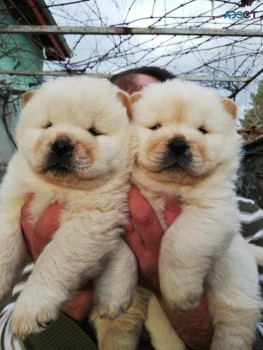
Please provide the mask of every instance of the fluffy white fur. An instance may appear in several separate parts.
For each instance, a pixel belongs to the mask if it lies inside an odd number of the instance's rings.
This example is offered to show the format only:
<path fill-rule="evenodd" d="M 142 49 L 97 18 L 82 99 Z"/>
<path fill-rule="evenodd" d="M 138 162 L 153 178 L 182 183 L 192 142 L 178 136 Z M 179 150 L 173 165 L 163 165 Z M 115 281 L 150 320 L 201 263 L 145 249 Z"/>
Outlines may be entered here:
<path fill-rule="evenodd" d="M 95 301 L 99 314 L 104 317 L 115 318 L 130 306 L 137 277 L 135 257 L 120 237 L 127 213 L 127 193 L 129 189 L 129 177 L 133 160 L 133 145 L 128 117 L 129 103 L 128 97 L 106 80 L 83 77 L 72 77 L 44 84 L 37 92 L 25 94 L 24 99 L 26 103 L 22 110 L 17 129 L 18 150 L 11 161 L 1 187 L 0 214 L 1 229 L 0 238 L 0 302 L 8 295 L 25 260 L 27 253 L 20 226 L 20 210 L 30 194 L 34 195 L 30 210 L 32 214 L 31 221 L 35 223 L 48 205 L 56 201 L 64 205 L 61 215 L 59 227 L 50 243 L 46 247 L 37 261 L 30 277 L 16 303 L 11 322 L 12 331 L 15 336 L 22 337 L 37 331 L 48 322 L 55 319 L 62 305 L 85 280 L 95 279 Z"/>
<path fill-rule="evenodd" d="M 254 254 L 239 233 L 240 225 L 234 187 L 239 160 L 241 142 L 236 130 L 236 105 L 228 99 L 220 99 L 214 90 L 202 87 L 196 84 L 174 80 L 161 84 L 151 85 L 142 92 L 132 96 L 133 103 L 133 124 L 138 140 L 138 148 L 133 176 L 133 181 L 154 208 L 165 231 L 161 246 L 159 265 L 160 288 L 163 296 L 170 309 L 176 311 L 186 311 L 192 309 L 197 303 L 204 289 L 208 288 L 209 307 L 213 317 L 214 333 L 211 350 L 250 350 L 254 339 L 255 327 L 259 314 L 259 300 L 258 275 Z M 168 324 L 156 300 L 150 302 L 147 324 L 156 349 L 185 349 L 184 343 L 170 330 L 166 331 Z M 168 229 L 164 219 L 164 203 L 170 198 L 177 198 L 181 201 L 182 213 Z"/>

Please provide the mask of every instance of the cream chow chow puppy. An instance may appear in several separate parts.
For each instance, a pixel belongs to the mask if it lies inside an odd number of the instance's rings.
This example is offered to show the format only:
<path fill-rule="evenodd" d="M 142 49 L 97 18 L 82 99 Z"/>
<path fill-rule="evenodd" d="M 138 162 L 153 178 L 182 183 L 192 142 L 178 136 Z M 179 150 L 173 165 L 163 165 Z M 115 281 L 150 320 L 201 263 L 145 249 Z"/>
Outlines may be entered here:
<path fill-rule="evenodd" d="M 138 139 L 138 147 L 133 175 L 133 181 L 154 208 L 165 231 L 161 245 L 159 264 L 160 289 L 163 297 L 170 309 L 176 312 L 188 311 L 196 306 L 204 289 L 208 289 L 209 308 L 213 317 L 214 333 L 211 350 L 251 350 L 257 320 L 259 315 L 259 299 L 257 267 L 254 256 L 239 233 L 240 229 L 234 183 L 238 166 L 241 142 L 236 130 L 236 121 L 237 107 L 231 100 L 219 98 L 215 91 L 192 83 L 174 80 L 159 84 L 152 84 L 141 93 L 134 94 L 131 98 L 133 102 L 133 126 Z M 172 329 L 162 312 L 156 299 L 152 298 L 149 304 L 147 326 L 150 331 L 155 348 L 159 350 L 181 350 L 187 348 Z M 165 203 L 168 198 L 176 198 L 181 202 L 182 213 L 168 229 L 163 216 Z"/>
<path fill-rule="evenodd" d="M 31 220 L 34 224 L 48 205 L 56 201 L 63 203 L 63 210 L 60 220 L 60 226 L 38 259 L 31 275 L 16 303 L 11 320 L 11 328 L 15 336 L 22 337 L 37 331 L 48 322 L 55 319 L 62 305 L 85 280 L 94 279 L 95 285 L 95 303 L 100 316 L 113 319 L 126 310 L 131 304 L 133 291 L 137 280 L 136 261 L 132 253 L 120 237 L 127 213 L 127 193 L 129 189 L 129 177 L 133 159 L 133 144 L 128 115 L 129 109 L 129 99 L 126 94 L 106 80 L 86 77 L 71 77 L 44 84 L 38 91 L 25 93 L 24 98 L 25 104 L 22 110 L 17 129 L 18 150 L 11 161 L 1 187 L 0 212 L 0 302 L 8 295 L 25 260 L 27 252 L 20 228 L 20 210 L 30 194 L 34 194 L 30 210 L 32 214 Z"/>

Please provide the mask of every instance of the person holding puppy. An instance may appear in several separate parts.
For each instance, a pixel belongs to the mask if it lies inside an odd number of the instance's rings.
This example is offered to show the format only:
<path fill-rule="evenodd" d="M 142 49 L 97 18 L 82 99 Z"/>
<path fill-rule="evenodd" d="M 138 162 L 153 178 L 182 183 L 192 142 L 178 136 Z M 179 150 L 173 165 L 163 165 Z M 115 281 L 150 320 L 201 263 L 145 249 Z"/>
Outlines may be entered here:
<path fill-rule="evenodd" d="M 136 188 L 132 188 L 129 197 L 129 205 L 132 219 L 126 229 L 125 240 L 133 251 L 138 261 L 140 284 L 155 293 L 171 324 L 190 349 L 209 349 L 212 336 L 212 322 L 209 315 L 205 294 L 203 295 L 197 308 L 189 313 L 178 315 L 171 312 L 165 304 L 160 294 L 158 276 L 158 258 L 161 240 L 163 233 L 159 222 L 152 209 Z M 24 346 L 29 349 L 56 349 L 65 348 L 65 336 L 67 343 L 71 342 L 69 349 L 97 349 L 92 343 L 95 339 L 89 326 L 85 320 L 92 306 L 92 287 L 91 282 L 73 295 L 71 300 L 64 305 L 63 312 L 59 320 L 46 330 L 38 335 L 34 335 L 25 341 Z M 61 207 L 56 202 L 47 209 L 38 223 L 33 228 L 28 219 L 30 215 L 28 202 L 22 212 L 22 225 L 30 254 L 33 260 L 37 259 L 42 250 L 51 238 L 53 233 L 58 227 L 58 220 Z M 162 82 L 175 77 L 169 72 L 156 67 L 142 67 L 142 68 L 126 71 L 112 77 L 111 81 L 122 89 L 131 94 L 150 84 Z M 252 242 L 254 237 L 255 243 L 260 243 L 258 232 L 263 228 L 263 212 L 250 201 L 240 200 L 241 213 L 247 212 L 247 216 L 240 214 L 243 219 L 243 232 Z M 168 225 L 172 223 L 180 213 L 180 203 L 173 202 L 166 205 L 166 220 Z M 152 349 L 149 338 L 143 333 L 138 349 Z M 258 336 L 253 349 L 262 349 L 263 345 L 262 337 Z M 249 217 L 252 217 L 255 212 L 258 220 L 249 226 Z M 1 339 L 6 336 L 2 331 Z M 63 334 L 64 340 L 59 336 Z"/>

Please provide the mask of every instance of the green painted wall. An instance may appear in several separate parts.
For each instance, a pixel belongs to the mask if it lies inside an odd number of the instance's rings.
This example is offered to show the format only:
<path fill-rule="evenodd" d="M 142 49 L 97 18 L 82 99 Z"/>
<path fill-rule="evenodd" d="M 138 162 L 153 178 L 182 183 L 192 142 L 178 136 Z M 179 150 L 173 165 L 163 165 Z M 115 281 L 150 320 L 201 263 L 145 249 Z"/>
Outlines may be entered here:
<path fill-rule="evenodd" d="M 20 104 L 20 96 L 19 91 L 23 92 L 34 89 L 41 83 L 40 78 L 32 76 L 30 77 L 14 75 L 1 75 L 0 76 L 0 163 L 7 162 L 11 157 L 15 149 L 15 148 L 10 138 L 15 138 L 15 126 L 19 116 Z M 34 37 L 18 34 L 0 34 L 0 70 L 6 69 L 17 70 L 22 70 L 41 71 L 43 66 L 43 56 L 42 51 L 36 44 Z M 3 11 L 4 7 L 2 0 L 0 0 L 0 25 L 9 24 L 7 25 L 18 24 L 14 20 L 7 12 Z M 15 89 L 17 93 L 12 93 Z"/>

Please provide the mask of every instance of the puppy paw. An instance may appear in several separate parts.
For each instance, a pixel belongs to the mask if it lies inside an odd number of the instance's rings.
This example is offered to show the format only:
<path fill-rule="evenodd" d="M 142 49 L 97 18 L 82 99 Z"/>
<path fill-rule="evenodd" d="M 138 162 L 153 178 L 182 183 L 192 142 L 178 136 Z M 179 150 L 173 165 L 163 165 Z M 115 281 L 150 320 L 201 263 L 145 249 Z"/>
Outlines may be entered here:
<path fill-rule="evenodd" d="M 96 308 L 101 319 L 102 318 L 108 319 L 112 320 L 116 318 L 125 313 L 132 303 L 132 296 L 127 296 L 124 298 L 120 299 L 119 297 L 110 295 L 108 298 L 103 298 L 97 297 L 95 302 L 96 304 Z"/>
<path fill-rule="evenodd" d="M 41 303 L 41 301 L 32 303 L 23 302 L 18 299 L 17 303 L 15 306 L 11 319 L 11 329 L 13 336 L 20 338 L 25 338 L 30 334 L 39 332 L 45 329 L 48 323 L 56 319 L 58 315 L 58 309 L 52 306 L 47 303 Z"/>
<path fill-rule="evenodd" d="M 180 313 L 181 312 L 187 312 L 193 309 L 198 305 L 199 301 L 200 295 L 189 292 L 185 295 L 181 296 L 181 298 L 172 296 L 164 292 L 162 292 L 164 299 L 169 307 L 172 311 Z"/>
<path fill-rule="evenodd" d="M 161 292 L 164 299 L 171 310 L 175 312 L 186 312 L 191 310 L 197 306 L 199 302 L 203 289 L 202 285 L 198 284 L 189 283 L 181 281 L 179 282 L 171 279 L 169 280 L 162 279 L 161 284 Z"/>

